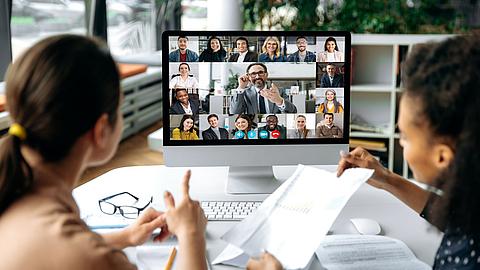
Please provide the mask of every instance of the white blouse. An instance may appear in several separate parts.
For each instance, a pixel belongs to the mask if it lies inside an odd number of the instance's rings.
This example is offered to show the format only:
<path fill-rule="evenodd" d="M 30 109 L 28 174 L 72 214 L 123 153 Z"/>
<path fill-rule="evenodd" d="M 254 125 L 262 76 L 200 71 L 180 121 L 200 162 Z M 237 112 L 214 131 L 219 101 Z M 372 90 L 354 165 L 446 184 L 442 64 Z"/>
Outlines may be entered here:
<path fill-rule="evenodd" d="M 180 76 L 177 76 L 172 79 L 171 80 L 169 86 L 171 88 L 191 88 L 195 89 L 198 88 L 198 82 L 196 78 L 188 76 L 186 80 L 182 80 L 184 79 Z"/>

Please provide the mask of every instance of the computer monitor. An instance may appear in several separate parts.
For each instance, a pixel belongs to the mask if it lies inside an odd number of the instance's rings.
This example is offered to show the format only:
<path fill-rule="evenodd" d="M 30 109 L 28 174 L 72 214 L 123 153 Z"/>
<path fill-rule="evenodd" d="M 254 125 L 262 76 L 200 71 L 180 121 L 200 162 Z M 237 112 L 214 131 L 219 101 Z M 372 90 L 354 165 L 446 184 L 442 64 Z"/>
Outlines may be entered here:
<path fill-rule="evenodd" d="M 318 164 L 337 164 L 340 150 L 348 151 L 350 104 L 351 38 L 350 33 L 342 31 L 294 31 L 288 32 L 272 31 L 165 31 L 162 36 L 163 89 L 164 161 L 167 166 L 230 166 L 227 193 L 271 193 L 280 183 L 274 179 L 272 165 Z"/>

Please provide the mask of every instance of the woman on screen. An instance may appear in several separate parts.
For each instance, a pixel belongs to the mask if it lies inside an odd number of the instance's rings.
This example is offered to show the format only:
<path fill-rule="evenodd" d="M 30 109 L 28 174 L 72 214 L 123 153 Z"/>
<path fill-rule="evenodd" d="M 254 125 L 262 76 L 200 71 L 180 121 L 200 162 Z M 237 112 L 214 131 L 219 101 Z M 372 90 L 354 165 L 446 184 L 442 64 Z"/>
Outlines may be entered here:
<path fill-rule="evenodd" d="M 179 127 L 175 128 L 172 132 L 172 139 L 175 140 L 198 140 L 199 138 L 195 129 L 194 124 L 194 119 L 192 115 L 184 115 L 181 120 Z"/>
<path fill-rule="evenodd" d="M 324 51 L 320 52 L 319 53 L 317 57 L 317 62 L 344 62 L 344 53 L 339 50 L 336 39 L 334 37 L 330 37 L 328 38 L 327 38 L 324 44 Z"/>
<path fill-rule="evenodd" d="M 198 203 L 188 198 L 188 184 L 190 173 L 186 174 L 184 181 L 184 199 L 175 207 L 171 193 L 163 194 L 168 211 L 163 213 L 151 208 L 145 209 L 130 226 L 112 233 L 101 235 L 91 231 L 81 218 L 78 207 L 72 195 L 73 188 L 79 184 L 78 179 L 88 167 L 101 165 L 109 160 L 114 154 L 121 137 L 123 126 L 121 107 L 122 101 L 119 71 L 105 44 L 86 36 L 62 35 L 47 38 L 33 45 L 9 67 L 6 77 L 6 94 L 10 116 L 12 123 L 9 130 L 0 143 L 0 239 L 2 239 L 0 269 L 137 269 L 122 251 L 125 247 L 141 245 L 149 239 L 156 228 L 162 229 L 156 240 L 166 239 L 171 234 L 175 234 L 179 239 L 181 253 L 178 262 L 181 269 L 206 269 L 205 256 L 205 216 Z M 99 199 L 92 197 L 92 205 Z M 88 110 L 83 106 L 89 103 Z"/>
<path fill-rule="evenodd" d="M 202 62 L 224 62 L 226 58 L 227 54 L 219 38 L 215 36 L 211 36 L 213 37 L 210 37 L 207 43 L 207 48 L 200 54 L 199 61 Z"/>
<path fill-rule="evenodd" d="M 333 89 L 329 89 L 325 91 L 325 99 L 323 103 L 321 103 L 317 110 L 318 113 L 341 113 L 344 111 L 343 107 L 341 103 L 337 101 L 336 97 L 336 93 Z"/>
<path fill-rule="evenodd" d="M 299 115 L 295 118 L 295 122 L 296 128 L 292 130 L 289 130 L 287 137 L 287 138 L 298 139 L 313 138 L 314 136 L 313 131 L 308 129 L 307 130 L 306 121 L 306 117 L 303 115 Z"/>
<path fill-rule="evenodd" d="M 191 75 L 190 74 L 190 66 L 186 63 L 181 63 L 179 66 L 178 70 L 180 73 L 176 75 L 170 80 L 169 87 L 171 89 L 179 88 L 190 89 L 198 89 L 198 82 L 196 78 Z"/>
<path fill-rule="evenodd" d="M 358 147 L 349 153 L 343 153 L 338 168 L 338 175 L 342 174 L 347 168 L 358 167 L 374 169 L 374 173 L 367 183 L 391 193 L 443 232 L 443 238 L 434 260 L 433 270 L 454 269 L 479 269 L 480 261 L 480 156 L 478 152 L 480 148 L 480 93 L 479 88 L 480 34 L 469 34 L 448 39 L 442 42 L 419 45 L 413 48 L 403 66 L 402 73 L 402 83 L 404 92 L 400 101 L 398 125 L 400 130 L 400 143 L 403 147 L 403 155 L 409 165 L 415 179 L 427 185 L 428 189 L 422 188 L 401 176 L 390 171 L 364 149 Z M 275 264 L 275 259 L 268 257 L 263 263 Z M 458 50 L 457 44 L 462 44 L 462 50 Z"/>
<path fill-rule="evenodd" d="M 287 58 L 283 55 L 281 55 L 280 48 L 280 42 L 278 38 L 274 36 L 270 36 L 266 38 L 262 47 L 262 52 L 259 56 L 258 62 L 285 62 Z"/>
<path fill-rule="evenodd" d="M 232 132 L 233 139 L 252 139 L 256 138 L 256 133 L 254 137 L 250 132 L 254 131 L 253 126 L 253 122 L 249 115 L 245 114 L 239 114 L 236 118 L 234 123 L 235 127 Z"/>

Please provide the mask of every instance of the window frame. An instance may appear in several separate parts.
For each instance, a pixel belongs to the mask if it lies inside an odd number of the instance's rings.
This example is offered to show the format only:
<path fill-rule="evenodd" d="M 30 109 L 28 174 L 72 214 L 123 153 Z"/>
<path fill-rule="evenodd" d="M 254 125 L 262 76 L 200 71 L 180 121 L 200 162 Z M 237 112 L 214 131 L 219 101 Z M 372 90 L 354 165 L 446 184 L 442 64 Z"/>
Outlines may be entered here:
<path fill-rule="evenodd" d="M 10 26 L 12 5 L 12 0 L 0 0 L 0 48 L 7 48 L 0 50 L 0 82 L 4 81 L 4 77 L 9 64 L 12 60 L 11 35 L 11 30 Z"/>

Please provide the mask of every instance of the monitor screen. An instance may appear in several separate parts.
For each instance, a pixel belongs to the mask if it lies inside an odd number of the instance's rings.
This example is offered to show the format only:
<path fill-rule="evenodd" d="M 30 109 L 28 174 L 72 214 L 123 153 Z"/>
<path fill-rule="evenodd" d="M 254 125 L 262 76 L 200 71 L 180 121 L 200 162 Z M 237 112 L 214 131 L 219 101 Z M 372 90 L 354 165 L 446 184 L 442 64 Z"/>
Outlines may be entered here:
<path fill-rule="evenodd" d="M 316 31 L 308 32 L 215 31 L 165 31 L 163 35 L 163 100 L 164 146 L 238 145 L 309 144 L 348 144 L 350 105 L 350 33 L 339 31 L 320 32 Z"/>
<path fill-rule="evenodd" d="M 337 31 L 323 32 L 200 31 L 165 31 L 162 36 L 163 120 L 164 126 L 163 141 L 164 161 L 167 166 L 229 166 L 228 180 L 226 186 L 227 193 L 270 193 L 280 185 L 274 175 L 273 166 L 302 164 L 317 165 L 332 165 L 338 163 L 339 151 L 348 151 L 350 104 L 350 50 L 351 38 L 349 33 Z"/>

